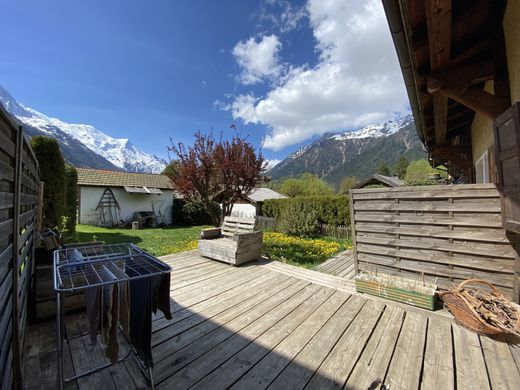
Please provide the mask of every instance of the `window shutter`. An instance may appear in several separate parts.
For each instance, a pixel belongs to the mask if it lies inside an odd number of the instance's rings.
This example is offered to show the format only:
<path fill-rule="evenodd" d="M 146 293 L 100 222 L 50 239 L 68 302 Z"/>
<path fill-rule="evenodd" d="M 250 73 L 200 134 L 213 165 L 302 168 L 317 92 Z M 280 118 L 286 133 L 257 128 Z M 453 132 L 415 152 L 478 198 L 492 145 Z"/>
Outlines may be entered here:
<path fill-rule="evenodd" d="M 498 174 L 498 183 L 502 193 L 502 212 L 503 224 L 505 229 L 520 234 L 520 102 L 516 103 L 497 118 L 494 122 L 495 157 Z"/>

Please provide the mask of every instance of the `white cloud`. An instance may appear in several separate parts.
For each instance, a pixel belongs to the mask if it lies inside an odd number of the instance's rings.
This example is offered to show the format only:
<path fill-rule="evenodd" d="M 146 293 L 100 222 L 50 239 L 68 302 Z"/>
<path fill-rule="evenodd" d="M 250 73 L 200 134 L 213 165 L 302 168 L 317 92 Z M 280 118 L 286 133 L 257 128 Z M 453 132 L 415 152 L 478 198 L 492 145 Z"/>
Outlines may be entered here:
<path fill-rule="evenodd" d="M 260 7 L 260 21 L 267 21 L 271 23 L 275 26 L 283 33 L 289 32 L 299 27 L 304 19 L 306 15 L 306 7 L 299 6 L 291 4 L 288 0 L 265 0 Z"/>
<path fill-rule="evenodd" d="M 256 97 L 252 94 L 238 95 L 226 108 L 232 112 L 233 117 L 247 123 L 267 125 L 269 132 L 264 140 L 264 147 L 276 151 L 327 132 L 359 127 L 394 117 L 396 112 L 407 111 L 408 102 L 395 51 L 381 3 L 377 0 L 366 2 L 335 0 L 308 0 L 307 12 L 316 42 L 316 48 L 320 61 L 315 67 L 292 68 L 285 74 L 280 73 L 277 82 L 263 97 Z"/>
<path fill-rule="evenodd" d="M 272 34 L 257 38 L 252 37 L 245 41 L 238 42 L 233 49 L 233 54 L 242 71 L 240 77 L 242 83 L 248 85 L 255 84 L 265 79 L 276 77 L 280 72 L 280 66 L 278 62 L 278 54 L 282 46 L 277 36 Z"/>
<path fill-rule="evenodd" d="M 267 164 L 266 166 L 266 170 L 272 169 L 274 166 L 278 165 L 281 161 L 282 160 L 276 159 L 266 159 Z"/>

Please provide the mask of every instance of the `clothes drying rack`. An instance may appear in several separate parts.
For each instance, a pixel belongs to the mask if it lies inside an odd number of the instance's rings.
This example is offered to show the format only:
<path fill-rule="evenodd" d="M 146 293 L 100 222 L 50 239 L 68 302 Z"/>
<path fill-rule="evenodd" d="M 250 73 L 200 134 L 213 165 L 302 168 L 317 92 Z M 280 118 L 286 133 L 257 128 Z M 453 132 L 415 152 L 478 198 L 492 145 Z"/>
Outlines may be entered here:
<path fill-rule="evenodd" d="M 64 384 L 81 378 L 109 367 L 113 363 L 108 363 L 73 376 L 68 378 L 64 378 L 63 342 L 65 337 L 68 343 L 72 339 L 67 336 L 63 305 L 65 293 L 76 292 L 107 285 L 151 277 L 171 272 L 171 267 L 147 253 L 132 243 L 124 243 L 122 244 L 111 244 L 78 246 L 55 250 L 53 258 L 53 270 L 54 288 L 56 295 L 57 344 L 58 366 L 58 388 L 62 390 Z M 104 265 L 117 279 L 109 281 L 104 281 L 99 272 Z M 151 367 L 145 367 L 141 364 L 141 368 L 148 369 L 145 373 L 153 390 L 154 386 Z M 73 251 L 78 251 L 82 256 L 81 261 L 70 261 Z M 128 353 L 124 356 L 118 359 L 117 364 L 130 356 L 132 349 L 131 344 Z M 127 275 L 127 270 L 131 275 Z"/>

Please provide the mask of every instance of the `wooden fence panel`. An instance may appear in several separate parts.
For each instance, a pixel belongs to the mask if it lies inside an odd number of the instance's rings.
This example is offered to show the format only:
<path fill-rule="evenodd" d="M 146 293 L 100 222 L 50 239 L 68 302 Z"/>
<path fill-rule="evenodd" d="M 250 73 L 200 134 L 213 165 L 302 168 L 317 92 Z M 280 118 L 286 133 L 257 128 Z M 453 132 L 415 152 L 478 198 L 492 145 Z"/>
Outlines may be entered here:
<path fill-rule="evenodd" d="M 36 232 L 38 199 L 40 184 L 38 173 L 38 164 L 33 152 L 23 134 L 23 130 L 14 123 L 7 112 L 0 106 L 0 379 L 1 388 L 22 388 L 22 355 L 28 315 L 28 300 L 34 266 L 34 247 Z"/>
<path fill-rule="evenodd" d="M 418 278 L 436 282 L 441 288 L 450 288 L 466 278 L 481 278 L 497 285 L 508 297 L 517 300 L 518 288 L 515 277 L 515 264 L 518 260 L 518 256 L 507 238 L 501 222 L 500 194 L 494 184 L 472 184 L 463 185 L 385 188 L 351 190 L 351 213 L 355 263 L 359 272 L 368 271 Z"/>

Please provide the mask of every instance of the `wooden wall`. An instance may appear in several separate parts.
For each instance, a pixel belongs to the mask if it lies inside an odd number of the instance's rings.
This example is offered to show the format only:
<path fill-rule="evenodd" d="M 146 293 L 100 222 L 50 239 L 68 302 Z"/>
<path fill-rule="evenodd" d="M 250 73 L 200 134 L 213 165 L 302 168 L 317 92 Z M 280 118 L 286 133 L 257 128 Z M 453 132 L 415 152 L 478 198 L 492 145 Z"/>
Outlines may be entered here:
<path fill-rule="evenodd" d="M 514 276 L 516 253 L 510 244 L 502 227 L 500 196 L 494 184 L 473 184 L 465 185 L 386 188 L 351 190 L 351 206 L 355 261 L 359 271 L 377 270 L 382 273 L 421 278 L 423 273 L 427 281 L 435 280 L 440 288 L 450 288 L 465 279 L 474 278 L 484 279 L 496 285 L 510 298 L 517 299 L 518 291 Z"/>
<path fill-rule="evenodd" d="M 40 186 L 37 161 L 29 145 L 23 136 L 23 132 L 11 119 L 0 104 L 0 383 L 0 389 L 21 388 L 21 364 L 24 339 L 27 324 L 29 292 L 34 264 L 34 242 L 35 238 L 38 200 L 38 193 Z"/>

